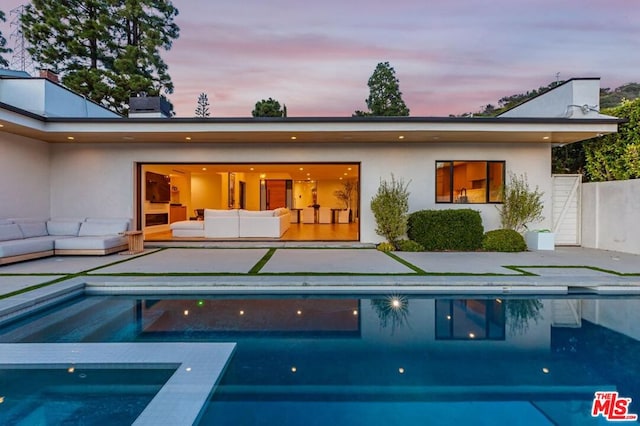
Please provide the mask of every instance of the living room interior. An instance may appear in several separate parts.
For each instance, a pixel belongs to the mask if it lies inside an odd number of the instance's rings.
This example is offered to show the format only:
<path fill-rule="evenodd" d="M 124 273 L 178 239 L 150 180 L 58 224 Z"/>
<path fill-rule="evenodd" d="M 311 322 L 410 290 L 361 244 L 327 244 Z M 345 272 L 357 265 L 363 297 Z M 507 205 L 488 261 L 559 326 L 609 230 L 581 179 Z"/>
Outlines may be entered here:
<path fill-rule="evenodd" d="M 290 225 L 278 240 L 285 241 L 359 241 L 359 163 L 237 163 L 233 164 L 191 163 L 139 163 L 136 168 L 138 179 L 138 219 L 146 241 L 170 241 L 201 240 L 205 237 L 182 237 L 170 228 L 179 222 L 188 226 L 188 221 L 203 221 L 205 209 L 222 210 L 242 209 L 256 212 L 286 208 L 290 210 Z"/>

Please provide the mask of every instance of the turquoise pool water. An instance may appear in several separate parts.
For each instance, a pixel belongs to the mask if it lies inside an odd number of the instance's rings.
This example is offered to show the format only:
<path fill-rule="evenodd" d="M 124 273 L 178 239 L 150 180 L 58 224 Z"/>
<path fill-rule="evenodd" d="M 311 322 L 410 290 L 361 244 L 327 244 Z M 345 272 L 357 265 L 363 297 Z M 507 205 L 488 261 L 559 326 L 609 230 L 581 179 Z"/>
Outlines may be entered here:
<path fill-rule="evenodd" d="M 629 412 L 640 413 L 640 298 L 542 298 L 531 299 L 481 296 L 457 297 L 428 297 L 405 295 L 375 295 L 367 296 L 321 296 L 148 298 L 117 296 L 86 296 L 0 328 L 0 342 L 121 342 L 180 341 L 237 342 L 237 348 L 208 405 L 204 407 L 200 425 L 287 425 L 366 424 L 371 425 L 478 424 L 606 424 L 604 417 L 590 417 L 594 392 L 614 390 L 632 399 Z"/>
<path fill-rule="evenodd" d="M 174 370 L 158 369 L 130 370 L 98 369 L 92 366 L 78 366 L 73 367 L 16 369 L 0 368 L 0 424 L 20 426 L 81 424 L 101 426 L 113 424 L 127 425 L 133 423 L 139 415 L 172 374 Z"/>

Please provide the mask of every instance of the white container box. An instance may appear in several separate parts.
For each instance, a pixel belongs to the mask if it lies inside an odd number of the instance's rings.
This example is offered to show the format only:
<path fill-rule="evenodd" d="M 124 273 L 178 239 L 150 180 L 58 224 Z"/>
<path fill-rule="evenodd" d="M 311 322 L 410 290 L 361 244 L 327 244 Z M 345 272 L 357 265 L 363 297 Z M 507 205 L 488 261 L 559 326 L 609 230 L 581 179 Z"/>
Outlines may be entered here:
<path fill-rule="evenodd" d="M 545 232 L 529 231 L 525 233 L 525 241 L 529 250 L 555 250 L 555 234 L 551 232 Z"/>

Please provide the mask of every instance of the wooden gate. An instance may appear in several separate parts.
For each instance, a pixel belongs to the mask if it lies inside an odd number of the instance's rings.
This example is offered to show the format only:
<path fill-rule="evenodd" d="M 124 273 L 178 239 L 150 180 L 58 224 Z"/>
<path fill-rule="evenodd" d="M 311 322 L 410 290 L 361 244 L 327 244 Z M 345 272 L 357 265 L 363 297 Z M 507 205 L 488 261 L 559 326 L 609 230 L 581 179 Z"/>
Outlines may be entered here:
<path fill-rule="evenodd" d="M 553 230 L 555 234 L 555 245 L 581 245 L 581 187 L 582 175 L 576 174 L 567 174 L 565 175 L 552 175 L 552 198 L 553 214 L 552 218 Z"/>

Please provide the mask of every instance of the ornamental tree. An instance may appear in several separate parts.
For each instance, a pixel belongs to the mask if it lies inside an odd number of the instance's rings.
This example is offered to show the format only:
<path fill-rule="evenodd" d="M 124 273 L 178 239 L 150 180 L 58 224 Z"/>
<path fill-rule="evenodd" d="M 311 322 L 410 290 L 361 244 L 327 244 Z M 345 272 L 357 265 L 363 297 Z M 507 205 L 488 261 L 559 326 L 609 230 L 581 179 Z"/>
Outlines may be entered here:
<path fill-rule="evenodd" d="M 388 61 L 383 63 L 379 63 L 368 81 L 368 85 L 370 92 L 369 96 L 366 101 L 369 112 L 357 111 L 352 115 L 357 116 L 409 116 L 409 110 L 402 99 L 402 94 L 399 88 L 399 81 L 396 77 L 394 68 L 390 66 Z"/>
<path fill-rule="evenodd" d="M 209 117 L 210 115 L 209 107 L 210 105 L 209 103 L 207 94 L 203 92 L 199 96 L 197 102 L 197 107 L 195 111 L 195 116 L 198 117 Z"/>

